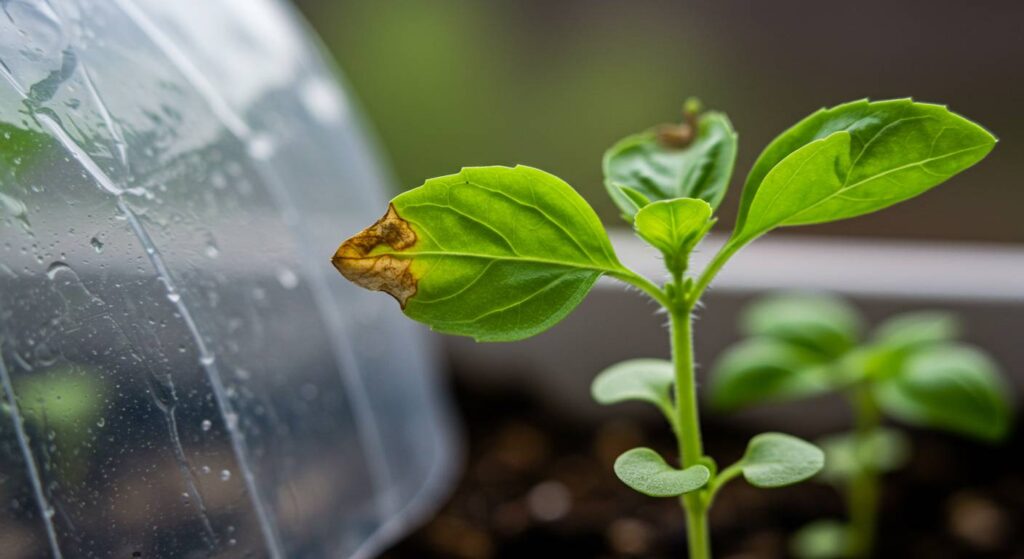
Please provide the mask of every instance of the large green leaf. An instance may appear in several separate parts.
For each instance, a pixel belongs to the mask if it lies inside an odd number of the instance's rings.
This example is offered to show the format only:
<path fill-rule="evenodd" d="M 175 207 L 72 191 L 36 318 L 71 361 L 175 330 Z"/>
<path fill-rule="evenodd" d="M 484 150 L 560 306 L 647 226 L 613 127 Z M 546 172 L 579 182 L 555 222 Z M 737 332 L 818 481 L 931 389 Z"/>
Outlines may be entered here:
<path fill-rule="evenodd" d="M 715 364 L 709 388 L 709 394 L 713 406 L 721 410 L 731 410 L 757 403 L 795 399 L 829 391 L 834 387 L 828 370 L 817 356 L 807 350 L 782 341 L 768 338 L 752 338 L 733 345 Z"/>
<path fill-rule="evenodd" d="M 863 321 L 856 309 L 841 299 L 823 294 L 804 293 L 779 295 L 762 299 L 749 306 L 741 316 L 741 326 L 747 335 L 773 337 L 807 349 L 827 359 L 836 359 L 854 346 L 863 327 Z"/>
<path fill-rule="evenodd" d="M 942 345 L 920 350 L 909 356 L 900 372 L 877 384 L 876 393 L 880 406 L 888 413 L 909 423 L 943 429 L 985 440 L 996 441 L 1006 436 L 1011 423 L 1011 410 L 1007 389 L 999 376 L 995 363 L 986 355 L 977 349 L 960 345 Z"/>
<path fill-rule="evenodd" d="M 525 166 L 467 168 L 456 174 L 435 178 L 393 199 L 384 217 L 341 245 L 332 262 L 346 278 L 368 289 L 388 292 L 397 299 L 408 316 L 442 332 L 470 336 L 482 341 L 508 341 L 530 337 L 556 324 L 576 307 L 602 273 L 625 273 L 595 212 L 569 185 L 551 174 Z"/>
<path fill-rule="evenodd" d="M 697 198 L 707 201 L 714 209 L 720 204 L 726 192 L 735 162 L 737 138 L 729 120 L 724 113 L 710 112 L 700 115 L 695 139 L 683 148 L 665 145 L 654 130 L 627 137 L 616 144 L 605 153 L 603 160 L 605 183 L 610 195 L 626 217 L 631 218 L 645 202 L 683 198 Z"/>
<path fill-rule="evenodd" d="M 703 465 L 696 465 L 680 470 L 670 467 L 657 452 L 648 448 L 634 448 L 620 455 L 615 462 L 614 470 L 618 478 L 633 489 L 643 494 L 654 497 L 675 497 L 699 489 L 705 485 L 710 478 L 710 470 Z"/>
<path fill-rule="evenodd" d="M 643 207 L 637 213 L 634 220 L 634 226 L 638 235 L 661 252 L 665 259 L 665 264 L 669 271 L 679 274 L 685 271 L 689 254 L 706 234 L 713 223 L 711 206 L 703 200 L 690 198 L 678 198 L 679 199 L 657 201 Z"/>
<path fill-rule="evenodd" d="M 786 434 L 773 432 L 760 434 L 752 438 L 740 463 L 744 478 L 752 485 L 763 488 L 772 488 L 790 485 L 806 480 L 821 470 L 824 464 L 824 454 L 818 447 L 806 441 Z"/>
<path fill-rule="evenodd" d="M 606 405 L 628 401 L 645 401 L 655 405 L 671 418 L 671 400 L 670 391 L 674 378 L 674 368 L 670 361 L 659 359 L 631 359 L 614 365 L 601 372 L 594 380 L 591 386 L 592 397 L 600 404 Z"/>
<path fill-rule="evenodd" d="M 996 139 L 983 128 L 942 106 L 913 102 L 910 98 L 872 102 L 862 100 L 819 111 L 801 121 L 774 140 L 757 159 L 745 183 L 736 227 L 737 239 L 748 240 L 776 226 L 828 222 L 869 213 L 913 197 L 937 185 L 981 160 L 994 146 Z"/>

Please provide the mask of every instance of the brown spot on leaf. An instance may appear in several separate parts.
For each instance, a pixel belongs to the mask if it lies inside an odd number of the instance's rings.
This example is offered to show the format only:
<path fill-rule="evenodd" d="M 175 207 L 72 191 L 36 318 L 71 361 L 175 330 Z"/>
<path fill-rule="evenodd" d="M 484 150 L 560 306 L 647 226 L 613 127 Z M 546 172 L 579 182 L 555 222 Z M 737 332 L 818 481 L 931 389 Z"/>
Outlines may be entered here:
<path fill-rule="evenodd" d="M 391 254 L 370 254 L 380 244 L 385 244 L 395 251 L 402 251 L 414 245 L 418 238 L 406 220 L 400 218 L 393 205 L 389 203 L 388 212 L 372 225 L 343 243 L 332 258 L 332 263 L 344 277 L 362 287 L 370 290 L 383 291 L 393 296 L 404 309 L 407 301 L 417 292 L 417 280 L 410 271 L 411 259 L 399 258 Z"/>

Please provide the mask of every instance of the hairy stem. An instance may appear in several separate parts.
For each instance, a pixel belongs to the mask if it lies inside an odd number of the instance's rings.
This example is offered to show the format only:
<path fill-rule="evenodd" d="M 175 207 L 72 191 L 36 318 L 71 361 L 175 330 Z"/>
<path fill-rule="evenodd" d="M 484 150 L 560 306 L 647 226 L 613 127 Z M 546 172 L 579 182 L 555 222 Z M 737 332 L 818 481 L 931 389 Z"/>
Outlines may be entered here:
<path fill-rule="evenodd" d="M 643 276 L 627 268 L 622 268 L 621 272 L 609 273 L 610 276 L 623 282 L 638 288 L 664 307 L 667 308 L 671 306 L 670 302 L 664 291 L 660 287 L 650 280 Z"/>
<path fill-rule="evenodd" d="M 879 427 L 881 420 L 881 415 L 868 386 L 862 383 L 853 388 L 851 395 L 855 416 L 855 444 L 858 466 L 847 487 L 847 502 L 851 528 L 849 541 L 851 558 L 867 558 L 871 556 L 876 534 L 880 489 L 878 472 L 872 459 L 871 450 L 868 446 L 872 436 Z"/>
<path fill-rule="evenodd" d="M 718 251 L 707 266 L 702 272 L 687 297 L 688 304 L 692 308 L 700 298 L 717 274 L 729 259 L 751 240 L 737 240 L 730 238 Z"/>
<path fill-rule="evenodd" d="M 675 370 L 675 393 L 676 435 L 683 468 L 699 464 L 704 456 L 700 428 L 694 369 L 691 311 L 691 306 L 673 300 L 668 307 L 670 318 L 672 356 Z M 689 552 L 690 559 L 709 559 L 711 554 L 707 521 L 707 502 L 704 489 L 686 494 L 681 498 L 686 515 Z"/>

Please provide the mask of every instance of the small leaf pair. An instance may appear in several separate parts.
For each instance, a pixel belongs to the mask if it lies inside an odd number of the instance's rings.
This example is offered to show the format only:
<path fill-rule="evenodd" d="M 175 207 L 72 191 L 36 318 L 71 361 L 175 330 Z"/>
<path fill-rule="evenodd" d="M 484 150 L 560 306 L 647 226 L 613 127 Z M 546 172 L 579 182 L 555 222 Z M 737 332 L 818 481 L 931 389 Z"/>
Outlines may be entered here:
<path fill-rule="evenodd" d="M 726 482 L 734 475 L 741 474 L 752 486 L 763 488 L 777 488 L 801 482 L 815 475 L 824 466 L 824 454 L 815 446 L 798 438 L 780 433 L 763 433 L 752 439 L 743 458 L 723 473 L 720 483 Z M 681 470 L 670 467 L 658 453 L 648 448 L 635 448 L 619 456 L 614 465 L 614 472 L 626 485 L 643 494 L 654 497 L 675 497 L 703 488 L 712 478 L 712 473 L 706 466 L 699 464 Z"/>
<path fill-rule="evenodd" d="M 802 481 L 812 476 L 822 468 L 824 461 L 821 451 L 813 445 L 795 437 L 779 433 L 764 433 L 753 438 L 743 458 L 731 467 L 733 474 L 741 473 L 753 485 L 766 488 L 783 486 Z M 630 401 L 639 401 L 654 404 L 677 430 L 672 412 L 671 390 L 673 379 L 673 367 L 671 362 L 657 359 L 633 359 L 612 366 L 600 373 L 592 383 L 591 392 L 597 402 L 605 405 Z M 646 495 L 660 497 L 677 496 L 703 488 L 715 474 L 704 465 L 699 464 L 680 470 L 668 465 L 660 455 L 648 448 L 637 448 L 626 452 L 617 459 L 614 468 L 616 474 L 626 485 Z M 730 479 L 729 474 L 723 471 L 722 484 Z"/>

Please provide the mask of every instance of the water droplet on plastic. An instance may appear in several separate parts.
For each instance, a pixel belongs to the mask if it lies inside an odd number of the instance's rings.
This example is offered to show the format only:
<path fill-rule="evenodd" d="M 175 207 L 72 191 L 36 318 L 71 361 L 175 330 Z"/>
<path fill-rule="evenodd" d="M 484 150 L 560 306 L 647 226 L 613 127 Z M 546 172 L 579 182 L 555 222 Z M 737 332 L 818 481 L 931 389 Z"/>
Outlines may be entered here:
<path fill-rule="evenodd" d="M 208 419 L 204 419 L 201 424 L 201 427 L 203 431 L 208 431 L 210 430 L 212 426 L 212 422 Z"/>
<path fill-rule="evenodd" d="M 97 422 L 97 426 L 101 428 L 105 426 L 106 423 L 104 418 L 101 417 Z"/>
<path fill-rule="evenodd" d="M 274 154 L 276 147 L 271 137 L 264 134 L 255 135 L 249 142 L 248 147 L 249 155 L 253 158 L 259 160 L 264 160 L 270 157 Z"/>
<path fill-rule="evenodd" d="M 226 481 L 230 480 L 231 476 L 231 472 L 229 470 L 225 469 L 220 472 L 220 478 L 222 481 Z"/>
<path fill-rule="evenodd" d="M 209 466 L 205 465 L 200 468 L 200 472 L 205 475 L 211 473 L 211 469 Z"/>
<path fill-rule="evenodd" d="M 54 280 L 63 272 L 72 272 L 71 268 L 66 264 L 62 262 L 53 262 L 48 268 L 46 272 L 48 279 Z"/>
<path fill-rule="evenodd" d="M 204 249 L 204 253 L 208 258 L 213 259 L 219 257 L 219 249 L 215 243 L 211 242 L 206 245 Z"/>
<path fill-rule="evenodd" d="M 178 303 L 181 299 L 181 295 L 175 292 L 172 292 L 167 294 L 167 298 L 173 303 Z"/>
<path fill-rule="evenodd" d="M 299 284 L 299 278 L 291 269 L 285 268 L 280 268 L 277 273 L 277 278 L 280 284 L 286 289 L 293 289 Z"/>
<path fill-rule="evenodd" d="M 215 361 L 215 355 L 202 355 L 200 358 L 200 363 L 205 366 L 211 366 Z"/>

